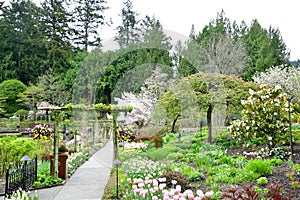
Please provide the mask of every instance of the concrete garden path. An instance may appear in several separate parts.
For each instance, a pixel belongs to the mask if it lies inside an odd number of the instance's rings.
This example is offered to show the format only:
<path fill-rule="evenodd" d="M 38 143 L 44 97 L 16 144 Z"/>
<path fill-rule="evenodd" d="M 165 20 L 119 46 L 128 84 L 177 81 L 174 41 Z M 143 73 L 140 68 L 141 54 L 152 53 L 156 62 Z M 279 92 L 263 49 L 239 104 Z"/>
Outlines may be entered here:
<path fill-rule="evenodd" d="M 113 144 L 111 138 L 105 146 L 95 153 L 90 159 L 80 166 L 67 182 L 62 186 L 55 187 L 51 188 L 37 190 L 39 200 L 100 200 L 103 195 L 105 186 L 110 176 L 110 171 L 113 165 Z M 34 191 L 30 192 L 34 195 Z"/>

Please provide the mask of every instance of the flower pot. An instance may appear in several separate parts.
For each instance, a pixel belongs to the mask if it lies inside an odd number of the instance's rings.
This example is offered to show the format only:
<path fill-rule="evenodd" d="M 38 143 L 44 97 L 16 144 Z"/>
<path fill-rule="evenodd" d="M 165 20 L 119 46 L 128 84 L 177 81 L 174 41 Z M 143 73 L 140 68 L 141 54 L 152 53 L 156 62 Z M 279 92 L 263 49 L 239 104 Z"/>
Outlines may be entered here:
<path fill-rule="evenodd" d="M 66 153 L 59 154 L 58 157 L 58 177 L 63 179 L 66 180 L 68 176 L 67 161 L 68 155 L 67 151 Z M 50 171 L 52 176 L 54 173 L 54 158 L 55 157 L 51 156 Z"/>

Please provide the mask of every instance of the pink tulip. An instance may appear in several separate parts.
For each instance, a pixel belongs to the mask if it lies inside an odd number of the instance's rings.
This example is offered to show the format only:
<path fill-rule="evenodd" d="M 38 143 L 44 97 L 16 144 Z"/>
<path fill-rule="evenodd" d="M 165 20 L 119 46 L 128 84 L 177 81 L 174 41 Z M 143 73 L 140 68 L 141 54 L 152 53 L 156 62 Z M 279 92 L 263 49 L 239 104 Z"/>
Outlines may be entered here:
<path fill-rule="evenodd" d="M 204 196 L 204 194 L 202 190 L 197 190 L 197 195 L 202 199 Z"/>
<path fill-rule="evenodd" d="M 177 193 L 180 193 L 181 191 L 181 186 L 180 185 L 176 185 L 175 189 Z"/>
<path fill-rule="evenodd" d="M 130 183 L 131 183 L 131 178 L 127 178 L 127 182 Z"/>
<path fill-rule="evenodd" d="M 166 178 L 159 178 L 159 182 L 166 182 Z"/>
<path fill-rule="evenodd" d="M 138 184 L 138 187 L 143 188 L 145 184 L 142 182 Z"/>
<path fill-rule="evenodd" d="M 133 189 L 137 189 L 137 185 L 132 185 L 132 189 L 135 190 Z"/>
<path fill-rule="evenodd" d="M 155 193 L 156 192 L 154 188 L 150 188 L 150 193 Z"/>
<path fill-rule="evenodd" d="M 145 197 L 148 192 L 148 191 L 144 189 L 145 190 L 141 190 L 140 193 L 140 194 L 144 199 Z"/>
<path fill-rule="evenodd" d="M 170 196 L 174 196 L 176 194 L 172 191 L 169 191 L 168 194 Z"/>
<path fill-rule="evenodd" d="M 163 200 L 170 200 L 170 197 L 169 196 L 165 196 L 164 195 Z"/>
<path fill-rule="evenodd" d="M 158 200 L 158 197 L 157 196 L 153 196 L 152 199 L 153 200 Z"/>
<path fill-rule="evenodd" d="M 161 183 L 159 186 L 159 187 L 162 191 L 166 186 L 166 184 L 165 183 Z"/>
<path fill-rule="evenodd" d="M 177 182 L 176 180 L 172 180 L 171 182 L 174 186 Z"/>
<path fill-rule="evenodd" d="M 155 179 L 153 179 L 153 184 L 154 188 L 156 186 L 158 186 L 158 181 Z"/>
<path fill-rule="evenodd" d="M 205 193 L 205 196 L 208 197 L 212 197 L 213 195 L 213 191 L 209 191 Z"/>

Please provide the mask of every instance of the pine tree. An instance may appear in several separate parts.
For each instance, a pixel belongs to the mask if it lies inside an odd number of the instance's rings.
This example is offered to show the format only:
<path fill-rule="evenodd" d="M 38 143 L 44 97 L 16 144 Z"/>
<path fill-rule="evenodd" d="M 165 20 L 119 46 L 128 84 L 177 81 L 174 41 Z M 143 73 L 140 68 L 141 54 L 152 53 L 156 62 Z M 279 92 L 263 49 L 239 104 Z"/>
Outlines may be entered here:
<path fill-rule="evenodd" d="M 48 68 L 52 68 L 54 71 L 54 73 L 61 73 L 66 71 L 69 67 L 68 59 L 72 50 L 72 47 L 70 43 L 70 34 L 72 33 L 72 29 L 70 27 L 71 18 L 71 14 L 66 10 L 66 1 L 62 0 L 45 0 L 42 4 L 43 12 L 43 16 L 41 26 L 46 38 L 47 50 L 47 56 L 48 54 L 47 62 Z"/>
<path fill-rule="evenodd" d="M 115 39 L 118 43 L 120 47 L 124 47 L 128 46 L 128 44 L 136 43 L 140 41 L 140 37 L 139 32 L 140 34 L 139 21 L 137 18 L 138 14 L 134 11 L 133 10 L 133 6 L 131 0 L 125 0 L 127 1 L 123 2 L 123 7 L 121 11 L 122 25 L 117 27 L 117 35 Z"/>
<path fill-rule="evenodd" d="M 33 82 L 43 69 L 43 60 L 46 55 L 45 51 L 45 46 L 43 46 L 43 35 L 39 29 L 38 26 L 40 19 L 40 10 L 34 3 L 29 0 L 12 0 L 9 5 L 1 7 L 1 16 L 2 18 L 0 24 L 0 34 L 1 42 L 0 49 L 2 49 L 0 55 L 2 65 L 0 66 L 4 72 L 2 79 L 14 78 L 20 80 L 25 83 Z M 35 67 L 39 65 L 39 69 Z"/>
<path fill-rule="evenodd" d="M 97 47 L 97 48 L 101 47 L 101 39 L 99 35 L 99 26 L 105 25 L 105 17 L 102 13 L 109 8 L 105 6 L 106 2 L 105 0 L 77 0 L 77 5 L 75 8 L 74 18 L 76 18 L 75 25 L 75 36 L 74 43 L 81 49 L 87 51 L 89 47 Z"/>

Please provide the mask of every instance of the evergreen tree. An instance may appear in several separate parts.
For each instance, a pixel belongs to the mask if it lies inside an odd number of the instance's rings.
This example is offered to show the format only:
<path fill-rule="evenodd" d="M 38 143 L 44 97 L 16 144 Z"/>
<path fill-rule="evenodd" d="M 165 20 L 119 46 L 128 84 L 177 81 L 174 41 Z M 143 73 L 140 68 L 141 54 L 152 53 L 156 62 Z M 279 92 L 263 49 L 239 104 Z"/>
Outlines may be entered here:
<path fill-rule="evenodd" d="M 137 20 L 137 16 L 138 14 L 134 11 L 133 10 L 133 6 L 131 0 L 125 0 L 127 1 L 123 2 L 123 7 L 121 11 L 122 25 L 117 27 L 117 35 L 115 39 L 118 43 L 120 47 L 125 47 L 129 44 L 137 43 L 140 39 L 139 32 L 140 32 L 139 25 L 139 21 Z"/>
<path fill-rule="evenodd" d="M 101 39 L 99 35 L 99 26 L 105 24 L 105 18 L 103 14 L 103 12 L 108 8 L 105 6 L 106 2 L 105 0 L 77 0 L 77 5 L 75 8 L 74 18 L 76 19 L 75 22 L 75 39 L 74 43 L 81 49 L 85 51 L 87 51 L 89 46 L 90 47 L 98 47 L 98 49 L 101 45 Z"/>
<path fill-rule="evenodd" d="M 45 69 L 43 64 L 46 56 L 45 47 L 43 44 L 43 35 L 39 29 L 38 26 L 40 19 L 40 10 L 34 3 L 29 0 L 12 0 L 9 6 L 2 7 L 1 10 L 2 11 L 0 25 L 0 43 L 1 43 L 0 47 L 1 51 L 0 56 L 1 67 L 4 72 L 1 78 L 3 80 L 10 78 L 18 79 L 27 84 L 34 81 L 39 74 Z"/>
<path fill-rule="evenodd" d="M 247 30 L 245 34 L 242 38 L 245 44 L 247 53 L 250 57 L 250 61 L 246 69 L 243 74 L 243 78 L 247 80 L 251 80 L 253 75 L 257 72 L 262 72 L 266 71 L 270 67 L 288 63 L 289 56 L 289 52 L 287 51 L 286 46 L 281 38 L 280 33 L 278 29 L 274 29 L 270 27 L 269 32 L 259 24 L 258 20 L 253 20 L 251 26 Z"/>
<path fill-rule="evenodd" d="M 48 57 L 47 60 L 47 64 L 48 68 L 52 68 L 55 73 L 61 73 L 66 71 L 70 67 L 68 61 L 69 56 L 72 52 L 72 47 L 70 43 L 70 35 L 73 31 L 70 27 L 71 18 L 70 20 L 71 15 L 66 9 L 66 1 L 62 0 L 45 0 L 42 4 L 43 11 L 43 15 L 42 22 L 40 27 L 44 33 L 46 38 L 47 49 L 47 53 Z"/>

